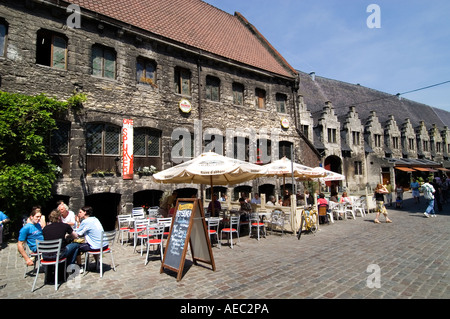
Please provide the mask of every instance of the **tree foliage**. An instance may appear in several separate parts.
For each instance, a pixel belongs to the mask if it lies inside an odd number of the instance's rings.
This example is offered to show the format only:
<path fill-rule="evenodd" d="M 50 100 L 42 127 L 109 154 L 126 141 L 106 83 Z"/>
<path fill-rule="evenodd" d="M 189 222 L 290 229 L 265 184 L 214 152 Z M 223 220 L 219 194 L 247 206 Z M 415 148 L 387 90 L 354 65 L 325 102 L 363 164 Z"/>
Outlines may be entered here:
<path fill-rule="evenodd" d="M 56 129 L 55 115 L 68 109 L 71 103 L 58 101 L 43 94 L 32 96 L 0 92 L 0 196 L 1 210 L 5 210 L 11 218 L 16 218 L 28 212 L 33 205 L 41 204 L 51 197 L 51 190 L 56 178 L 56 168 L 46 148 L 46 141 L 52 130 Z"/>

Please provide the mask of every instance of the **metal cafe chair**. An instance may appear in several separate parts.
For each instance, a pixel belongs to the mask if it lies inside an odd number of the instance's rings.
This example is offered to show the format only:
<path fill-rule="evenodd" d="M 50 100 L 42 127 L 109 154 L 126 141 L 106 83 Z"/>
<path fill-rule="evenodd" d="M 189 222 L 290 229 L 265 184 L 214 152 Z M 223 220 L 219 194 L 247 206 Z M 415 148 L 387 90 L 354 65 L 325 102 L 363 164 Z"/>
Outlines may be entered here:
<path fill-rule="evenodd" d="M 46 266 L 46 273 L 48 270 L 48 265 L 55 265 L 55 292 L 58 288 L 58 267 L 60 263 L 64 263 L 64 278 L 66 281 L 66 257 L 61 258 L 60 254 L 62 239 L 58 239 L 56 240 L 45 240 L 41 241 L 36 239 L 37 253 L 41 258 L 37 264 L 38 265 L 33 285 L 31 291 L 34 292 L 35 285 L 38 277 L 41 266 Z"/>
<path fill-rule="evenodd" d="M 283 236 L 284 232 L 285 215 L 283 211 L 279 210 L 274 210 L 271 214 L 270 222 L 269 223 L 271 231 L 271 235 L 272 234 L 274 229 L 278 227 L 281 228 L 282 231 L 281 236 Z"/>
<path fill-rule="evenodd" d="M 121 242 L 123 246 L 123 244 L 124 238 L 123 240 L 124 232 L 125 234 L 126 232 L 129 239 L 130 223 L 131 214 L 125 214 L 123 215 L 119 215 L 117 216 L 118 222 L 118 229 L 119 235 L 117 239 L 117 240 L 121 239 Z"/>
<path fill-rule="evenodd" d="M 95 256 L 95 255 L 99 256 L 98 260 L 97 261 L 97 269 L 99 263 L 100 267 L 100 277 L 103 277 L 103 254 L 105 253 L 109 253 L 111 254 L 111 258 L 113 269 L 115 272 L 115 267 L 113 255 L 112 251 L 116 233 L 115 229 L 114 231 L 102 232 L 101 245 L 99 246 L 101 246 L 100 250 L 92 251 L 87 251 L 85 254 L 85 265 L 84 274 L 86 274 L 87 266 L 88 266 L 89 256 L 91 255 Z M 108 245 L 107 249 L 105 246 Z"/>
<path fill-rule="evenodd" d="M 208 224 L 208 232 L 210 240 L 210 243 L 212 238 L 215 234 L 218 244 L 219 248 L 220 247 L 220 243 L 218 233 L 219 233 L 219 229 L 220 219 L 218 218 L 213 217 L 209 217 L 207 222 Z"/>
<path fill-rule="evenodd" d="M 39 256 L 37 252 L 32 252 L 29 248 L 25 240 L 24 245 L 24 247 L 26 252 L 29 257 L 33 259 L 34 257 L 35 263 L 34 261 L 32 272 L 35 272 L 36 270 L 36 266 L 39 262 L 40 260 L 41 259 L 37 257 Z M 25 265 L 24 278 L 26 278 L 28 271 L 28 267 L 29 267 L 26 262 Z"/>
<path fill-rule="evenodd" d="M 260 232 L 262 229 L 262 234 L 265 238 L 265 223 L 261 222 L 260 218 L 258 214 L 259 213 L 250 213 L 249 222 L 250 220 L 250 236 L 252 232 L 251 230 L 254 228 L 256 228 L 257 232 L 257 239 L 259 242 L 260 236 Z"/>
<path fill-rule="evenodd" d="M 231 216 L 230 219 L 230 224 L 228 228 L 223 228 L 221 231 L 221 244 L 223 240 L 223 233 L 225 233 L 229 234 L 229 237 L 228 238 L 230 243 L 230 247 L 233 248 L 233 233 L 236 233 L 238 241 L 239 241 L 239 234 L 238 229 L 239 231 L 240 216 Z"/>
<path fill-rule="evenodd" d="M 147 265 L 148 261 L 149 253 L 149 247 L 152 246 L 158 246 L 160 251 L 160 253 L 161 263 L 163 260 L 163 237 L 165 225 L 163 224 L 151 224 L 147 229 L 146 231 L 147 235 L 146 243 L 147 247 L 146 259 L 144 264 Z"/>

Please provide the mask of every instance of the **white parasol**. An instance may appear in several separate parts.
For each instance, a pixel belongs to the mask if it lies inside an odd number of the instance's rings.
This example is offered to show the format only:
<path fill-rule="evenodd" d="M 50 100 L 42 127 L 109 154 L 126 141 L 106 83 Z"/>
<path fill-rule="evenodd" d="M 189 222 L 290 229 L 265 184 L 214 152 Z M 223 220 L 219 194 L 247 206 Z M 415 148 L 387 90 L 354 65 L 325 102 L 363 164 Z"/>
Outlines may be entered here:
<path fill-rule="evenodd" d="M 331 171 L 325 169 L 321 167 L 316 167 L 312 169 L 312 170 L 322 176 L 320 176 L 320 180 L 325 182 L 330 181 L 336 181 L 345 180 L 346 178 L 344 175 Z"/>
<path fill-rule="evenodd" d="M 317 172 L 313 170 L 313 168 L 300 164 L 293 162 L 284 156 L 282 159 L 272 162 L 263 166 L 266 170 L 266 176 L 278 176 L 289 177 L 293 175 L 294 178 L 312 178 L 325 176 L 323 172 Z"/>
<path fill-rule="evenodd" d="M 220 155 L 213 152 L 206 152 L 193 159 L 160 172 L 153 175 L 153 179 L 157 182 L 162 183 L 182 183 L 211 184 L 211 196 L 213 193 L 213 185 L 232 185 L 242 183 L 265 175 L 265 169 L 261 166 L 236 159 Z M 212 206 L 214 211 L 214 204 Z"/>
<path fill-rule="evenodd" d="M 326 176 L 324 172 L 317 172 L 313 170 L 313 168 L 300 164 L 296 163 L 285 157 L 281 159 L 262 166 L 266 169 L 266 176 L 278 176 L 283 177 L 283 185 L 285 185 L 285 178 L 288 177 L 297 178 L 301 180 L 307 180 L 313 178 L 317 178 Z M 292 210 L 290 217 L 290 221 L 291 227 L 294 232 L 298 229 L 300 221 L 296 217 L 296 213 Z"/>

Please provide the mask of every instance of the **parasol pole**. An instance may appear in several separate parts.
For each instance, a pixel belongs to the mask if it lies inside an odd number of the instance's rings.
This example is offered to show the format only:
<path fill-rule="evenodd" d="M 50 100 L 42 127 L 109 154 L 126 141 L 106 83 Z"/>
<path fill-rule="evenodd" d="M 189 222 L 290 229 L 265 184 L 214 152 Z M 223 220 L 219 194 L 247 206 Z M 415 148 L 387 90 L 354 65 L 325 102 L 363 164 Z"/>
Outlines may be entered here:
<path fill-rule="evenodd" d="M 294 173 L 294 155 L 295 157 L 293 150 L 293 145 L 291 148 L 291 167 L 292 183 L 292 193 L 295 194 L 296 194 L 295 190 L 295 186 L 294 182 L 295 184 Z"/>
<path fill-rule="evenodd" d="M 296 225 L 294 225 L 295 223 L 296 207 L 296 203 L 291 203 L 291 219 L 290 221 L 291 225 L 291 229 L 296 235 Z M 294 177 L 294 167 L 293 169 L 294 163 L 294 157 L 293 146 L 292 144 L 291 151 L 291 165 L 292 185 L 292 193 L 295 194 L 295 190 L 294 183 L 295 182 Z M 292 200 L 292 195 L 291 198 Z"/>
<path fill-rule="evenodd" d="M 213 185 L 213 177 L 214 176 L 210 175 L 211 192 L 211 196 L 212 212 L 212 217 L 215 217 L 215 203 L 213 201 L 213 196 L 214 192 Z"/>

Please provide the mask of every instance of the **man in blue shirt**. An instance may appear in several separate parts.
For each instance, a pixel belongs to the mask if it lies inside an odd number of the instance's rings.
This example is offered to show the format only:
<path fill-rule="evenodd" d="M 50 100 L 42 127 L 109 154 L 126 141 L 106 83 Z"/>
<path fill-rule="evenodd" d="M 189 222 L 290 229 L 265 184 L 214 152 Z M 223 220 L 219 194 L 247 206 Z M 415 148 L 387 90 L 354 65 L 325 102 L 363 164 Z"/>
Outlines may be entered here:
<path fill-rule="evenodd" d="M 25 247 L 25 241 L 29 248 L 32 252 L 36 252 L 36 240 L 44 240 L 43 234 L 42 232 L 42 228 L 39 222 L 42 215 L 40 209 L 33 209 L 30 215 L 29 223 L 25 224 L 19 232 L 18 245 L 18 252 L 22 255 L 28 266 L 32 266 L 34 263 L 32 259 L 27 255 Z"/>
<path fill-rule="evenodd" d="M 100 222 L 97 218 L 93 216 L 93 210 L 91 206 L 86 206 L 81 208 L 78 214 L 77 219 L 82 222 L 76 232 L 77 236 L 85 236 L 85 243 L 81 244 L 78 250 L 82 252 L 91 251 L 99 251 L 101 247 L 101 243 L 103 228 Z M 107 242 L 104 248 L 108 246 Z"/>
<path fill-rule="evenodd" d="M 3 247 L 3 232 L 4 224 L 9 222 L 10 221 L 9 218 L 4 212 L 0 211 L 0 251 Z"/>

